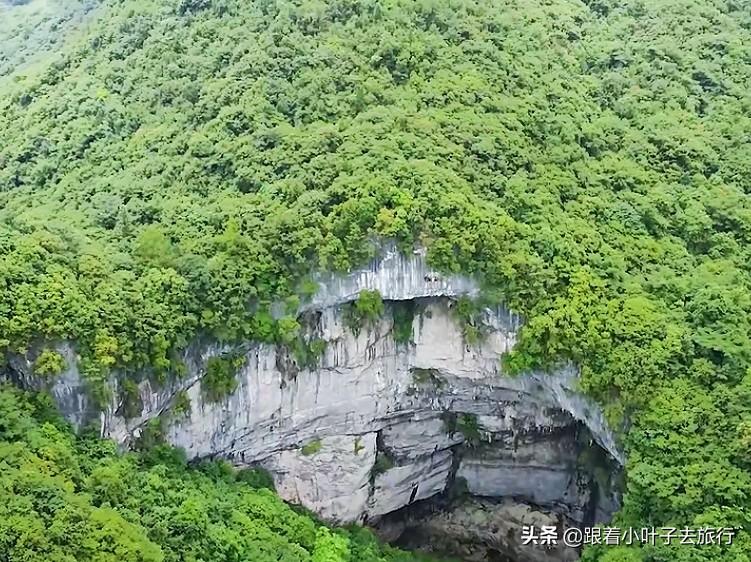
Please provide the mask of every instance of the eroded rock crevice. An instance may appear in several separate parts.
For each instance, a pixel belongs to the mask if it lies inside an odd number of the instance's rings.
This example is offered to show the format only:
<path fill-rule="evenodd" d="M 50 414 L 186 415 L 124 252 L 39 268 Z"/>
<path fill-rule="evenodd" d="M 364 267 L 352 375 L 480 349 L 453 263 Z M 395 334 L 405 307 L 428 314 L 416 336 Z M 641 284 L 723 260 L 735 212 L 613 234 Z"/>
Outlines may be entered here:
<path fill-rule="evenodd" d="M 561 540 L 556 546 L 523 545 L 522 534 L 523 526 L 555 526 L 560 538 L 565 528 L 581 528 L 609 521 L 618 506 L 618 496 L 620 468 L 591 438 L 589 431 L 579 423 L 536 434 L 530 432 L 518 441 L 513 435 L 493 434 L 480 445 L 464 441 L 452 446 L 454 470 L 449 473 L 446 487 L 442 492 L 384 515 L 374 526 L 383 539 L 402 547 L 440 555 L 450 555 L 466 561 L 489 561 L 537 562 L 578 560 L 580 549 L 567 547 Z"/>

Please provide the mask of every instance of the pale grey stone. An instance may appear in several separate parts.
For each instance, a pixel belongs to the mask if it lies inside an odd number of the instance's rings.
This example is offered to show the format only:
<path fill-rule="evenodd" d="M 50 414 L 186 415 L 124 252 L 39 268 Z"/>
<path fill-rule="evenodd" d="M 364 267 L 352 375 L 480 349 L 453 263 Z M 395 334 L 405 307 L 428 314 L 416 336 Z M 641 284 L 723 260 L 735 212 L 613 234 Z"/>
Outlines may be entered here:
<path fill-rule="evenodd" d="M 375 480 L 367 511 L 369 519 L 389 513 L 408 505 L 413 502 L 428 498 L 442 492 L 446 488 L 452 465 L 453 454 L 448 451 L 440 451 L 409 463 L 394 467 L 377 476 Z"/>
<path fill-rule="evenodd" d="M 329 521 L 343 523 L 361 520 L 367 508 L 367 503 L 370 496 L 369 481 L 376 451 L 376 433 L 368 433 L 357 436 L 348 435 L 327 437 L 311 441 L 319 445 L 306 455 L 303 447 L 276 452 L 262 461 L 261 465 L 273 474 L 278 493 L 287 500 L 305 506 Z"/>
<path fill-rule="evenodd" d="M 482 498 L 465 498 L 449 511 L 431 511 L 396 520 L 385 520 L 377 526 L 378 534 L 385 540 L 393 541 L 400 539 L 410 548 L 416 548 L 426 552 L 452 556 L 467 562 L 485 562 L 490 559 L 506 559 L 521 562 L 573 562 L 580 559 L 578 549 L 566 546 L 562 538 L 565 529 L 576 526 L 576 522 L 559 515 L 547 513 L 533 506 L 509 499 L 495 501 Z M 542 526 L 555 528 L 556 544 L 525 543 L 521 532 L 525 526 L 534 527 L 538 536 Z"/>
<path fill-rule="evenodd" d="M 356 521 L 381 515 L 442 492 L 453 477 L 454 447 L 465 439 L 460 433 L 449 434 L 441 415 L 448 413 L 475 415 L 488 455 L 474 458 L 472 453 L 461 459 L 458 472 L 474 494 L 495 497 L 518 496 L 540 505 L 563 506 L 571 516 L 580 521 L 590 496 L 576 466 L 577 446 L 568 439 L 579 422 L 619 464 L 623 458 L 599 408 L 576 390 L 577 370 L 570 365 L 553 372 L 510 377 L 503 373 L 500 357 L 516 345 L 521 318 L 506 309 L 485 310 L 486 337 L 479 345 L 467 345 L 453 314 L 451 296 L 478 294 L 475 282 L 461 276 L 442 276 L 428 268 L 423 251 L 404 257 L 391 250 L 368 268 L 343 276 L 320 275 L 320 292 L 301 309 L 307 330 L 326 341 L 326 350 L 314 369 L 298 368 L 284 347 L 250 343 L 234 347 L 196 342 L 184 355 L 188 375 L 158 388 L 146 379 L 139 386 L 143 409 L 137 418 L 125 420 L 120 413 L 121 404 L 114 400 L 101 414 L 101 433 L 124 445 L 134 440 L 151 419 L 168 412 L 178 392 L 186 392 L 192 408 L 182 419 L 167 415 L 166 435 L 170 442 L 186 451 L 189 458 L 222 457 L 242 466 L 261 464 L 271 471 L 281 495 L 337 522 Z M 355 336 L 345 325 L 340 304 L 353 299 L 363 289 L 378 289 L 386 300 L 419 299 L 419 312 L 414 319 L 412 342 L 405 345 L 394 342 L 390 312 Z M 76 366 L 74 347 L 62 342 L 57 348 L 69 359 L 68 369 L 53 384 L 52 393 L 67 418 L 78 427 L 96 415 Z M 208 359 L 229 351 L 244 354 L 245 364 L 237 375 L 237 390 L 217 404 L 206 401 L 200 384 Z M 12 359 L 13 378 L 25 386 L 42 386 L 31 374 L 31 353 Z M 382 448 L 396 459 L 396 466 L 369 483 L 379 433 Z M 319 438 L 323 447 L 316 455 L 305 456 L 300 448 Z"/>

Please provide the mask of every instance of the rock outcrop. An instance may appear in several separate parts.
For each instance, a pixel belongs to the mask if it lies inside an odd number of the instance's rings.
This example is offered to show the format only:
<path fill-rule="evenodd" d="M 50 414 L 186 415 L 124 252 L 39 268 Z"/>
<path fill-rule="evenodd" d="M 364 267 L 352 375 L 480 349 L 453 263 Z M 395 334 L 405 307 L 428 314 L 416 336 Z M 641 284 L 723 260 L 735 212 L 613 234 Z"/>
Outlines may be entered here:
<path fill-rule="evenodd" d="M 578 549 L 565 544 L 559 530 L 554 544 L 526 544 L 520 531 L 526 526 L 534 528 L 537 534 L 542 527 L 568 528 L 577 524 L 562 515 L 541 510 L 530 505 L 507 499 L 493 500 L 485 498 L 467 497 L 455 502 L 450 509 L 425 509 L 401 518 L 380 523 L 377 530 L 383 539 L 392 541 L 402 547 L 440 555 L 448 552 L 466 562 L 572 562 L 579 559 Z"/>
<path fill-rule="evenodd" d="M 320 310 L 352 301 L 364 290 L 377 290 L 385 301 L 405 301 L 417 298 L 436 297 L 455 297 L 461 295 L 475 298 L 480 292 L 480 287 L 474 279 L 461 275 L 444 275 L 429 267 L 424 249 L 417 249 L 407 255 L 401 253 L 393 246 L 388 245 L 381 249 L 380 255 L 367 266 L 345 275 L 323 272 L 316 274 L 315 281 L 318 286 L 318 290 L 309 303 L 302 307 L 307 310 L 314 309 Z M 517 316 L 515 322 L 520 322 Z"/>
<path fill-rule="evenodd" d="M 484 312 L 485 336 L 478 344 L 467 344 L 452 308 L 458 295 L 478 293 L 476 284 L 468 278 L 443 276 L 428 267 L 423 251 L 406 257 L 387 251 L 382 259 L 346 277 L 319 276 L 320 291 L 299 312 L 307 336 L 326 343 L 324 350 L 313 366 L 299 365 L 287 347 L 252 343 L 237 347 L 195 344 L 185 354 L 188 375 L 159 387 L 146 380 L 139 384 L 141 414 L 126 420 L 117 401 L 99 415 L 102 434 L 124 444 L 136 439 L 148 422 L 161 415 L 167 440 L 184 449 L 190 458 L 221 457 L 241 466 L 259 465 L 271 471 L 281 497 L 306 507 L 335 522 L 375 522 L 389 514 L 460 488 L 467 495 L 488 498 L 513 498 L 552 510 L 575 522 L 607 519 L 616 504 L 610 488 L 593 480 L 593 467 L 579 462 L 582 453 L 596 449 L 618 466 L 621 455 L 599 409 L 575 390 L 577 374 L 573 367 L 516 377 L 504 376 L 500 358 L 514 345 L 522 320 L 505 308 Z M 79 425 L 96 415 L 75 366 L 74 352 L 68 343 L 58 347 L 68 360 L 68 369 L 50 388 L 67 418 Z M 235 391 L 220 401 L 209 401 L 201 382 L 210 358 L 230 352 L 243 357 Z M 384 314 L 355 333 L 347 327 L 343 307 L 365 289 L 380 291 L 387 305 Z M 393 302 L 407 300 L 413 304 L 410 341 L 398 344 L 394 337 Z M 16 357 L 10 366 L 15 380 L 30 387 L 41 384 L 31 373 L 31 357 Z M 177 396 L 190 398 L 189 412 L 170 415 Z"/>

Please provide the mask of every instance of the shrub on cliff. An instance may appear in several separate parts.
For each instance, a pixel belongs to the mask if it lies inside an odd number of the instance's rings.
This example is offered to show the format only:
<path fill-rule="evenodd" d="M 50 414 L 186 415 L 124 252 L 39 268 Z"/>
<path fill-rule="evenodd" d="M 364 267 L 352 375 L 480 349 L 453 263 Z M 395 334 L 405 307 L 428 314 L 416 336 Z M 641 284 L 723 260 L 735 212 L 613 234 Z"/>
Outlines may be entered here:
<path fill-rule="evenodd" d="M 355 334 L 359 334 L 363 327 L 374 324 L 380 318 L 384 311 L 384 304 L 380 294 L 377 290 L 362 290 L 355 300 L 345 305 L 344 316 L 345 325 Z"/>
<path fill-rule="evenodd" d="M 393 326 L 392 331 L 395 342 L 399 344 L 407 344 L 412 340 L 413 328 L 413 323 L 415 315 L 415 305 L 414 301 L 394 301 L 390 306 L 393 316 Z"/>
<path fill-rule="evenodd" d="M 52 378 L 62 373 L 66 367 L 66 363 L 64 357 L 54 350 L 44 349 L 39 355 L 34 362 L 33 367 L 33 374 L 46 378 Z"/>
<path fill-rule="evenodd" d="M 201 387 L 204 395 L 209 402 L 216 402 L 222 400 L 231 394 L 237 387 L 237 377 L 238 371 L 244 363 L 244 358 L 241 354 L 236 356 L 224 356 L 212 357 L 207 360 L 205 373 L 201 380 Z"/>

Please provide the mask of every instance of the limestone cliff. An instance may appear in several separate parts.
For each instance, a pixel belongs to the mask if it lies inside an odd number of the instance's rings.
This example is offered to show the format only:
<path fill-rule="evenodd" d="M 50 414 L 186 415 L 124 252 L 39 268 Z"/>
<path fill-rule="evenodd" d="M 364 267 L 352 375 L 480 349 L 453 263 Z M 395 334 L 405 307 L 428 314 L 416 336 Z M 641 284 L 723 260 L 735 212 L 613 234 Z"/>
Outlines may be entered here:
<path fill-rule="evenodd" d="M 574 523 L 608 518 L 616 503 L 607 483 L 595 483 L 594 468 L 579 461 L 589 450 L 606 451 L 616 466 L 622 458 L 599 409 L 575 391 L 576 369 L 569 367 L 550 374 L 533 373 L 515 378 L 503 375 L 500 357 L 514 345 L 522 321 L 506 309 L 484 311 L 485 338 L 469 346 L 452 311 L 457 294 L 477 294 L 477 286 L 468 278 L 443 276 L 427 267 L 423 251 L 406 257 L 389 251 L 371 266 L 343 277 L 319 276 L 320 291 L 299 312 L 307 335 L 326 343 L 323 353 L 312 366 L 299 365 L 286 347 L 251 343 L 237 347 L 195 343 L 185 354 L 188 375 L 158 388 L 147 380 L 140 384 L 141 414 L 126 420 L 117 400 L 99 415 L 102 434 L 124 444 L 137 437 L 149 420 L 162 416 L 168 441 L 184 449 L 190 458 L 222 457 L 238 465 L 260 465 L 270 471 L 283 498 L 304 505 L 332 522 L 374 522 L 409 506 L 460 491 L 481 498 L 510 498 L 552 510 Z M 71 345 L 59 345 L 70 367 L 50 388 L 67 418 L 78 425 L 95 414 L 77 370 Z M 219 401 L 208 401 L 201 383 L 209 358 L 229 352 L 243 356 L 234 393 Z M 385 314 L 355 334 L 345 323 L 342 306 L 365 289 L 378 289 L 387 303 Z M 394 337 L 393 303 L 409 300 L 413 307 L 410 342 L 397 343 Z M 25 385 L 39 385 L 30 372 L 31 357 L 16 357 L 12 363 L 13 376 Z M 190 412 L 168 415 L 178 394 L 190 398 Z"/>

